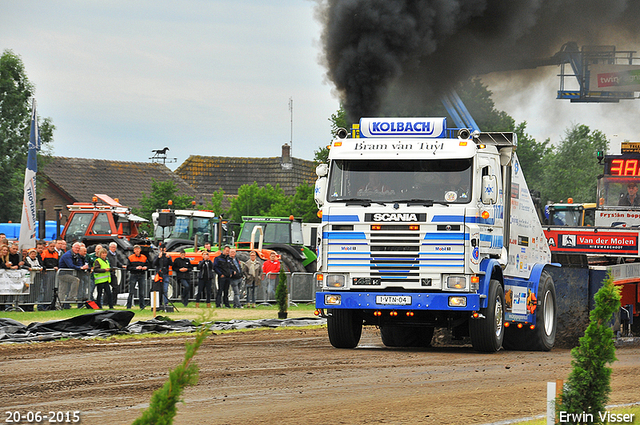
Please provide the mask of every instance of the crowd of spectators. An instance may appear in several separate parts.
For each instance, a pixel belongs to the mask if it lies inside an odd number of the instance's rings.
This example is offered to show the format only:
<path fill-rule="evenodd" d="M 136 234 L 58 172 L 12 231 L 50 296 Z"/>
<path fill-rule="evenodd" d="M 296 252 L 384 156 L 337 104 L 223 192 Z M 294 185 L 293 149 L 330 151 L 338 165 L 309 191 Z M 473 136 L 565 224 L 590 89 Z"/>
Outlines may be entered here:
<path fill-rule="evenodd" d="M 0 233 L 0 269 L 14 270 L 23 269 L 55 277 L 42 280 L 38 302 L 43 302 L 46 285 L 53 285 L 56 274 L 58 279 L 57 296 L 63 305 L 68 306 L 73 303 L 83 304 L 87 299 L 94 300 L 99 308 L 107 305 L 112 309 L 116 303 L 119 293 L 124 292 L 126 280 L 119 282 L 119 275 L 122 280 L 128 275 L 128 294 L 126 309 L 132 309 L 136 291 L 140 310 L 145 308 L 149 289 L 159 290 L 162 308 L 169 303 L 169 277 L 172 270 L 181 289 L 181 300 L 184 306 L 188 305 L 191 293 L 195 292 L 196 308 L 202 299 L 209 308 L 213 297 L 216 307 L 230 307 L 229 288 L 233 291 L 233 308 L 243 308 L 240 299 L 241 289 L 246 289 L 247 307 L 256 307 L 256 292 L 261 285 L 265 299 L 273 299 L 276 280 L 281 266 L 274 251 L 268 261 L 262 262 L 255 251 L 251 251 L 249 260 L 243 262 L 237 258 L 235 249 L 225 246 L 220 254 L 213 261 L 209 242 L 200 250 L 203 258 L 195 268 L 183 250 L 175 261 L 168 256 L 165 248 L 161 246 L 158 255 L 152 260 L 143 253 L 139 245 L 134 246 L 133 253 L 123 262 L 119 259 L 116 242 L 111 242 L 107 248 L 96 244 L 94 252 L 88 253 L 87 248 L 82 242 L 74 242 L 68 250 L 66 241 L 60 239 L 48 242 L 38 240 L 36 247 L 20 251 L 18 241 L 8 241 L 5 234 Z M 151 269 L 155 270 L 155 284 L 149 285 L 147 281 Z M 198 281 L 192 283 L 192 276 Z"/>

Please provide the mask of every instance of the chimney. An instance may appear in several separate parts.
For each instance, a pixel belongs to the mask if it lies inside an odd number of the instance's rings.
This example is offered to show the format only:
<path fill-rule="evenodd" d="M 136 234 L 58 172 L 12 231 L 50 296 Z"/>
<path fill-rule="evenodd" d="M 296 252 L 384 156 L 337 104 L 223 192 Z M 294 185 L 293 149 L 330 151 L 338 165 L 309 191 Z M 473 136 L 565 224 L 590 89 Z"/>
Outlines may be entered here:
<path fill-rule="evenodd" d="M 285 144 L 282 145 L 282 160 L 281 158 L 282 163 L 287 163 L 291 162 L 290 153 L 291 149 L 290 145 L 285 143 Z"/>
<path fill-rule="evenodd" d="M 282 149 L 281 166 L 283 170 L 292 170 L 293 166 L 292 161 L 290 155 L 291 150 L 291 146 L 290 145 L 286 143 L 282 145 Z"/>

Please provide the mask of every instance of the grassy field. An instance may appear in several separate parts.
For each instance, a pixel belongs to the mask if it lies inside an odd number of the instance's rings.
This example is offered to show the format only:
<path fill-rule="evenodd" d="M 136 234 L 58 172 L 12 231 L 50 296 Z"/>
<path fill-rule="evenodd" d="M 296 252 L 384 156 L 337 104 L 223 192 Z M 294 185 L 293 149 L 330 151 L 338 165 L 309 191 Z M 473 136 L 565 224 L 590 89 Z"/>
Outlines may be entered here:
<path fill-rule="evenodd" d="M 231 308 L 203 308 L 206 304 L 201 303 L 199 308 L 195 308 L 195 303 L 190 303 L 186 308 L 180 303 L 175 304 L 178 311 L 167 313 L 158 310 L 157 314 L 176 320 L 186 319 L 191 320 L 199 320 L 203 315 L 213 321 L 246 320 L 268 319 L 277 318 L 277 309 L 276 305 L 268 306 L 259 306 L 252 308 L 235 309 Z M 0 311 L 0 317 L 13 319 L 24 324 L 64 319 L 93 312 L 96 310 L 82 308 L 78 310 L 75 306 L 70 309 L 51 311 L 17 312 Z M 313 304 L 299 304 L 289 308 L 288 318 L 314 317 L 315 308 Z M 136 314 L 131 322 L 153 319 L 153 311 L 148 307 L 143 310 L 135 307 L 130 310 Z M 116 306 L 115 310 L 126 310 L 125 307 Z"/>

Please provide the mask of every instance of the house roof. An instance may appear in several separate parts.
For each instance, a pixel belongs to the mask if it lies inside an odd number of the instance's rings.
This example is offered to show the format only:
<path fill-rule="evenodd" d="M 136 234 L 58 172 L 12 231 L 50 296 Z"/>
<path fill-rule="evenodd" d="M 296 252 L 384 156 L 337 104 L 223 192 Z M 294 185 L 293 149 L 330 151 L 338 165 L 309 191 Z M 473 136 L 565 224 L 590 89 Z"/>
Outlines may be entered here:
<path fill-rule="evenodd" d="M 192 155 L 174 171 L 202 195 L 211 195 L 221 187 L 227 195 L 236 195 L 241 185 L 257 183 L 260 188 L 269 184 L 275 187 L 278 183 L 287 196 L 295 193 L 297 187 L 304 184 L 314 184 L 316 179 L 315 164 L 311 161 L 290 157 L 279 157 L 259 158 L 237 157 L 199 156 Z"/>
<path fill-rule="evenodd" d="M 123 206 L 140 208 L 139 201 L 143 193 L 150 196 L 151 192 L 152 179 L 163 182 L 169 180 L 175 181 L 178 194 L 196 197 L 196 190 L 190 186 L 163 164 L 157 163 L 118 161 L 83 158 L 53 157 L 38 171 L 46 176 L 50 184 L 76 202 L 89 202 L 95 193 L 103 193 L 118 199 Z"/>

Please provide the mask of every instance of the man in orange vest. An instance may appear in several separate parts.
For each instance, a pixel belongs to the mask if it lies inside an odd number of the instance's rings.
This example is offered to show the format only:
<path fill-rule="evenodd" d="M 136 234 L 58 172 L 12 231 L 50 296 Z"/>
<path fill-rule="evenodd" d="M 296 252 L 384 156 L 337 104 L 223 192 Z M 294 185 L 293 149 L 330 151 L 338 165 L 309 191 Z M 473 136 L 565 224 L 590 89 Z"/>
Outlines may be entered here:
<path fill-rule="evenodd" d="M 147 257 L 143 254 L 141 254 L 141 247 L 138 245 L 134 245 L 134 253 L 127 258 L 127 269 L 130 275 L 129 282 L 129 294 L 127 302 L 127 309 L 131 309 L 133 305 L 134 290 L 137 285 L 138 288 L 139 305 L 141 310 L 145 308 L 144 298 L 145 296 L 146 278 L 146 274 L 149 266 Z"/>

